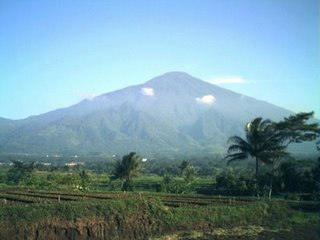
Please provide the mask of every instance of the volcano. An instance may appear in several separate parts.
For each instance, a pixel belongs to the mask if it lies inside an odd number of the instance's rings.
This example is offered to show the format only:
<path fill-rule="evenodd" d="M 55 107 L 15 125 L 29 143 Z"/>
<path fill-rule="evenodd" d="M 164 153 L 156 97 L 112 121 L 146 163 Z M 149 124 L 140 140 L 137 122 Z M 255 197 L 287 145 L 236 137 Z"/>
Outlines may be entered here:
<path fill-rule="evenodd" d="M 53 111 L 21 120 L 0 119 L 0 152 L 39 154 L 90 154 L 94 153 L 113 154 L 124 154 L 133 151 L 146 155 L 160 154 L 165 155 L 185 153 L 210 153 L 225 152 L 228 138 L 233 135 L 243 135 L 244 124 L 256 117 L 268 118 L 272 120 L 279 120 L 293 113 L 293 112 L 266 102 L 242 95 L 206 82 L 182 72 L 170 72 L 152 79 L 143 84 L 127 87 L 123 89 L 101 95 L 91 99 L 86 99 L 70 107 Z"/>

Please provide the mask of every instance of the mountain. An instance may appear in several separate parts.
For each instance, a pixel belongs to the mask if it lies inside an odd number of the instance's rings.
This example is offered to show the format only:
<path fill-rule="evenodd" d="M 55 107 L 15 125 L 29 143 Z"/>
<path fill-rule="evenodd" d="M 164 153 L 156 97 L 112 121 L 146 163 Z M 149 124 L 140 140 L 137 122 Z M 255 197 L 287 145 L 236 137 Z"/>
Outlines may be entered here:
<path fill-rule="evenodd" d="M 0 119 L 0 152 L 46 154 L 87 154 L 92 153 L 123 154 L 133 151 L 148 155 L 159 154 L 166 155 L 175 153 L 204 152 L 225 152 L 228 137 L 235 134 L 242 135 L 244 124 L 256 117 L 260 116 L 274 120 L 278 120 L 293 113 L 292 112 L 268 103 L 224 89 L 181 72 L 170 72 L 152 79 L 144 84 L 132 86 L 116 91 L 101 95 L 90 100 L 86 99 L 73 106 L 20 120 Z"/>

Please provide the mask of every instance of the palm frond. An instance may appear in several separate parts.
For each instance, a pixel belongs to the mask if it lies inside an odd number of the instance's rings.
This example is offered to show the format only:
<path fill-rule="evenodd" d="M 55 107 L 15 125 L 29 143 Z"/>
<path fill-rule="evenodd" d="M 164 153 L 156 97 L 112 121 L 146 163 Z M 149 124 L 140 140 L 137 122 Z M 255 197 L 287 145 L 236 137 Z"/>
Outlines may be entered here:
<path fill-rule="evenodd" d="M 235 144 L 230 146 L 229 147 L 227 151 L 229 155 L 230 154 L 238 152 L 250 152 L 250 145 L 239 145 Z"/>
<path fill-rule="evenodd" d="M 228 139 L 228 143 L 232 143 L 232 147 L 233 145 L 237 145 L 241 146 L 246 147 L 250 145 L 247 141 L 240 137 L 235 135 L 236 136 L 233 136 Z"/>
<path fill-rule="evenodd" d="M 239 153 L 230 154 L 225 157 L 225 159 L 229 160 L 227 162 L 227 164 L 229 164 L 234 161 L 243 160 L 247 159 L 248 158 L 248 154 L 247 154 L 243 152 L 239 152 Z"/>

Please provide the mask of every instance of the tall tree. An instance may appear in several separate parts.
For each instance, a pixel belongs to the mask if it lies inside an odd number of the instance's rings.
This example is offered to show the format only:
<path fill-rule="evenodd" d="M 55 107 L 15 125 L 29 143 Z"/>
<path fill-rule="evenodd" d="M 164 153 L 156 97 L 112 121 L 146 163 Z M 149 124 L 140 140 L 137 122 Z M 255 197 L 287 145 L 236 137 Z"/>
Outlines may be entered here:
<path fill-rule="evenodd" d="M 280 144 L 286 148 L 292 143 L 299 143 L 307 141 L 314 141 L 319 136 L 320 132 L 319 124 L 316 122 L 311 122 L 311 118 L 312 118 L 315 112 L 302 112 L 288 117 L 281 121 L 273 123 L 274 137 Z"/>
<path fill-rule="evenodd" d="M 318 201 L 319 199 L 320 201 L 320 157 L 319 155 L 316 166 L 312 169 L 313 182 L 315 191 L 316 191 Z M 319 152 L 320 154 L 320 139 L 317 143 L 317 149 Z"/>
<path fill-rule="evenodd" d="M 227 158 L 229 163 L 236 160 L 242 160 L 247 159 L 250 155 L 256 162 L 256 180 L 258 184 L 259 164 L 260 161 L 268 164 L 273 164 L 272 170 L 274 175 L 274 171 L 277 161 L 283 157 L 289 155 L 287 151 L 286 151 L 289 144 L 315 140 L 318 135 L 319 137 L 320 130 L 317 123 L 312 123 L 308 122 L 313 115 L 313 111 L 309 113 L 300 113 L 290 116 L 279 122 L 272 122 L 269 120 L 264 120 L 260 117 L 255 119 L 247 124 L 245 128 L 246 140 L 236 135 L 228 139 L 232 143 L 230 147 L 229 145 Z M 269 194 L 271 198 L 272 182 L 272 177 L 271 180 L 270 187 L 271 189 Z"/>
<path fill-rule="evenodd" d="M 184 159 L 181 163 L 181 165 L 179 167 L 181 176 L 183 176 L 186 170 L 189 166 L 189 162 L 185 160 Z"/>
<path fill-rule="evenodd" d="M 85 169 L 82 169 L 79 173 L 80 178 L 81 180 L 81 184 L 82 190 L 87 190 L 88 185 L 90 181 L 90 177 L 88 173 Z"/>
<path fill-rule="evenodd" d="M 140 156 L 136 153 L 135 152 L 131 152 L 130 154 L 123 156 L 122 160 L 117 161 L 115 167 L 113 174 L 113 179 L 121 179 L 122 181 L 122 190 L 125 191 L 131 190 L 133 189 L 132 178 L 138 174 L 141 169 L 141 164 L 142 160 Z"/>
<path fill-rule="evenodd" d="M 272 171 L 270 181 L 269 194 L 269 198 L 271 198 L 272 190 L 272 186 L 274 175 L 276 171 L 277 166 L 279 166 L 279 161 L 284 155 L 289 156 L 289 154 L 287 151 L 287 147 L 292 143 L 298 143 L 315 140 L 319 136 L 320 130 L 317 122 L 311 122 L 311 118 L 313 117 L 314 112 L 307 112 L 309 113 L 302 112 L 285 118 L 281 121 L 272 123 L 272 130 L 273 132 L 272 137 L 272 141 L 277 143 L 281 149 L 286 153 L 281 155 L 274 154 L 269 160 L 269 162 L 272 166 Z"/>
<path fill-rule="evenodd" d="M 226 158 L 228 161 L 228 163 L 239 160 L 245 160 L 250 156 L 255 160 L 256 164 L 256 177 L 258 180 L 259 168 L 259 161 L 263 162 L 268 163 L 270 157 L 274 157 L 276 152 L 279 155 L 283 153 L 282 148 L 278 144 L 273 136 L 272 124 L 270 120 L 264 120 L 260 117 L 246 124 L 245 129 L 245 139 L 238 136 L 233 136 L 229 138 L 228 142 L 232 144 L 228 147 L 228 154 Z"/>

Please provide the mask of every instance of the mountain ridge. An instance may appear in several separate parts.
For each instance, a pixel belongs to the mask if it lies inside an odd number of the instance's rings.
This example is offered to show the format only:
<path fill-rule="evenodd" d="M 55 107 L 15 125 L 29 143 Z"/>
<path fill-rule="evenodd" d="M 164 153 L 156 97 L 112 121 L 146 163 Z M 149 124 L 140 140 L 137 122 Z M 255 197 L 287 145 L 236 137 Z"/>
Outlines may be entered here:
<path fill-rule="evenodd" d="M 85 99 L 76 104 L 66 108 L 59 109 L 20 120 L 12 120 L 0 119 L 0 152 L 22 152 L 42 154 L 81 153 L 97 152 L 109 154 L 124 154 L 132 150 L 147 154 L 190 152 L 223 152 L 226 147 L 226 141 L 229 136 L 236 134 L 243 135 L 243 127 L 246 122 L 258 116 L 275 120 L 279 120 L 293 113 L 292 112 L 263 101 L 239 94 L 209 83 L 182 72 L 169 72 L 143 83 L 100 95 L 92 99 Z"/>

